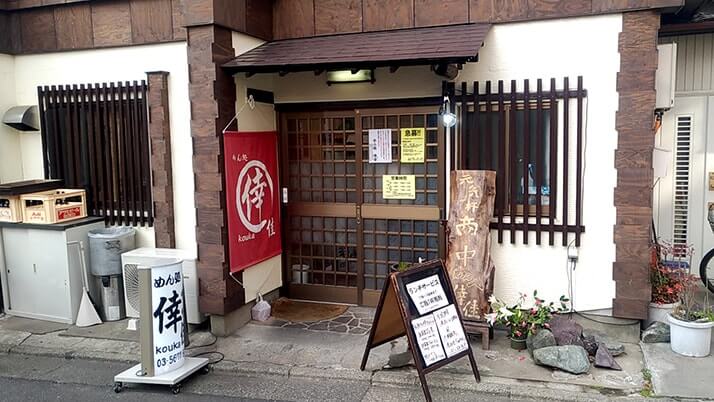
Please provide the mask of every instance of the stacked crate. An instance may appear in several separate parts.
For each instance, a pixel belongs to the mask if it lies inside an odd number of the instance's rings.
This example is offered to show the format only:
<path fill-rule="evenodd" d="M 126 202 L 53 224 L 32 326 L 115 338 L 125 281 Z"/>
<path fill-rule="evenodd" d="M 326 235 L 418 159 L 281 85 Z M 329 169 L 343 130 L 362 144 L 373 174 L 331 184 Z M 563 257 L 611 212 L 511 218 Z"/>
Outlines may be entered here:
<path fill-rule="evenodd" d="M 23 222 L 23 205 L 22 196 L 30 193 L 43 192 L 56 189 L 62 186 L 62 180 L 48 180 L 41 179 L 37 180 L 28 180 L 16 182 L 4 183 L 0 184 L 0 222 L 18 223 Z"/>
<path fill-rule="evenodd" d="M 59 223 L 86 217 L 86 195 L 84 190 L 66 189 L 57 189 L 48 191 L 26 194 L 20 196 L 22 208 L 23 222 L 27 223 L 48 224 Z"/>

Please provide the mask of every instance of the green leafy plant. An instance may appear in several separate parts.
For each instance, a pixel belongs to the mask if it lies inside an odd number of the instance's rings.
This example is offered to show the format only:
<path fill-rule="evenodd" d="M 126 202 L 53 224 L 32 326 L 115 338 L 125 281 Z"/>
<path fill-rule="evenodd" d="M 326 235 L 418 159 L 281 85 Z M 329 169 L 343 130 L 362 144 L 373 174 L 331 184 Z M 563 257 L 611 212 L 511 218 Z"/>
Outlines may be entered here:
<path fill-rule="evenodd" d="M 698 288 L 698 281 L 695 276 L 687 274 L 682 278 L 683 289 L 679 295 L 679 304 L 671 313 L 674 318 L 684 321 L 693 322 L 710 322 L 714 321 L 714 312 L 708 302 L 708 291 L 705 295 L 705 300 L 704 305 L 700 305 L 696 300 L 696 296 Z"/>
<path fill-rule="evenodd" d="M 653 389 L 651 372 L 647 368 L 643 368 L 641 372 L 643 377 L 643 387 L 641 391 L 640 390 L 640 395 L 647 398 L 654 397 L 654 393 Z"/>
<path fill-rule="evenodd" d="M 409 269 L 410 266 L 411 268 L 412 263 L 401 261 L 401 262 L 394 264 L 392 264 L 392 269 L 397 271 L 398 272 L 403 272 Z"/>
<path fill-rule="evenodd" d="M 548 328 L 553 313 L 566 311 L 569 300 L 564 296 L 560 297 L 558 306 L 553 302 L 548 303 L 537 296 L 537 291 L 533 291 L 533 300 L 531 308 L 524 308 L 527 297 L 524 293 L 520 294 L 516 304 L 509 306 L 492 295 L 489 299 L 493 313 L 485 315 L 487 320 L 491 325 L 498 323 L 506 326 L 509 330 L 509 335 L 511 339 L 524 339 L 530 334 L 534 334 L 541 328 Z"/>

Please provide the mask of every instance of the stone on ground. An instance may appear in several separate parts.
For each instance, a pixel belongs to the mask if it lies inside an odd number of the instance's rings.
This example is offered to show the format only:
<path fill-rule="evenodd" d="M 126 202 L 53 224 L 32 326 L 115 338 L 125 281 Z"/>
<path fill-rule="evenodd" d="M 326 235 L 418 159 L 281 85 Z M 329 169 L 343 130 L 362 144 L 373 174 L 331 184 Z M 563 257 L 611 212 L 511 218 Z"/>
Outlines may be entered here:
<path fill-rule="evenodd" d="M 603 342 L 610 353 L 613 357 L 616 357 L 624 353 L 625 353 L 625 348 L 624 344 L 617 342 L 610 341 L 606 341 L 604 342 Z"/>
<path fill-rule="evenodd" d="M 604 343 L 600 343 L 596 352 L 594 365 L 597 367 L 606 368 L 621 371 L 622 369 L 618 363 L 615 360 Z"/>
<path fill-rule="evenodd" d="M 544 347 L 552 346 L 556 346 L 556 341 L 554 336 L 550 330 L 546 329 L 540 329 L 536 334 L 532 334 L 527 337 L 526 342 L 527 347 L 532 355 L 533 351 Z"/>
<path fill-rule="evenodd" d="M 394 369 L 404 367 L 410 365 L 413 361 L 413 356 L 410 350 L 399 353 L 393 353 L 389 355 L 388 364 L 383 368 L 388 369 Z"/>
<path fill-rule="evenodd" d="M 670 342 L 670 329 L 669 325 L 661 322 L 654 322 L 647 328 L 643 331 L 642 336 L 642 342 L 647 343 L 666 343 Z"/>
<path fill-rule="evenodd" d="M 557 368 L 573 374 L 580 374 L 587 373 L 590 368 L 590 363 L 587 353 L 583 347 L 575 345 L 565 345 L 563 346 L 551 346 L 538 349 L 533 352 L 534 359 L 537 364 Z"/>
<path fill-rule="evenodd" d="M 589 356 L 595 356 L 599 346 L 599 343 L 595 337 L 591 335 L 587 336 L 583 335 L 583 341 L 584 347 L 588 353 Z"/>
<path fill-rule="evenodd" d="M 595 330 L 589 329 L 583 329 L 583 337 L 586 349 L 590 353 L 590 349 L 588 349 L 588 343 L 594 341 L 594 351 L 596 352 L 598 344 L 604 343 L 612 356 L 616 357 L 624 353 L 625 353 L 625 346 L 621 343 L 613 340 L 603 333 Z M 590 355 L 594 356 L 594 352 Z M 593 347 L 592 343 L 590 346 Z"/>
<path fill-rule="evenodd" d="M 582 339 L 583 329 L 581 325 L 576 322 L 571 318 L 565 317 L 566 316 L 555 315 L 549 322 L 550 329 L 554 336 L 558 346 L 569 345 L 575 345 L 583 347 L 584 345 Z"/>

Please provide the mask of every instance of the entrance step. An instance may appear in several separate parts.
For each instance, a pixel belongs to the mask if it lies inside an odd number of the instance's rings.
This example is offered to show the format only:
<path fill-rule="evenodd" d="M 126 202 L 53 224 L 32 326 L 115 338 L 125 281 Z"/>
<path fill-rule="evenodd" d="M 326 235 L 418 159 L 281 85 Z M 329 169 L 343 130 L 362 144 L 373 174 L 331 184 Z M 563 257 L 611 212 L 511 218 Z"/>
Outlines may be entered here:
<path fill-rule="evenodd" d="M 625 343 L 639 343 L 640 337 L 640 320 L 626 319 L 613 317 L 612 313 L 612 309 L 600 309 L 581 312 L 569 313 L 575 321 L 579 323 L 583 328 L 598 332 L 606 335 L 613 340 Z"/>

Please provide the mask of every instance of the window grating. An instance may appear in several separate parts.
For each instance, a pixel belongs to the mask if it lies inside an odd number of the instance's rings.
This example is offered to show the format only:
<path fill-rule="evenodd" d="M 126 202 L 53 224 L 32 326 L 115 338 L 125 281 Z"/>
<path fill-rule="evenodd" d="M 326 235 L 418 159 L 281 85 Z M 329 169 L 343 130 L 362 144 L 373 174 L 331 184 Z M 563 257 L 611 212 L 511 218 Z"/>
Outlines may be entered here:
<path fill-rule="evenodd" d="M 45 173 L 46 178 L 62 178 L 68 188 L 84 188 L 87 192 L 87 208 L 90 215 L 103 216 L 108 224 L 152 226 L 154 217 L 152 204 L 150 154 L 148 127 L 147 86 L 145 81 L 38 87 L 38 94 Z"/>
<path fill-rule="evenodd" d="M 676 124 L 675 149 L 674 186 L 673 237 L 673 242 L 675 246 L 682 246 L 681 249 L 686 249 L 688 237 L 687 231 L 688 227 L 689 176 L 690 172 L 691 139 L 692 127 L 692 116 L 688 115 L 677 116 Z M 676 250 L 681 247 L 675 247 Z"/>

